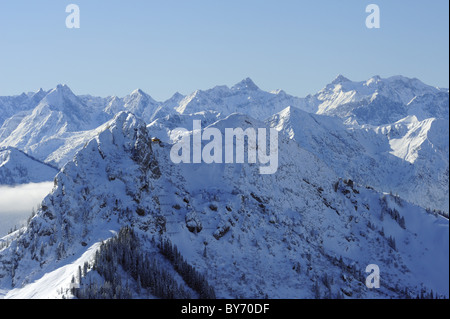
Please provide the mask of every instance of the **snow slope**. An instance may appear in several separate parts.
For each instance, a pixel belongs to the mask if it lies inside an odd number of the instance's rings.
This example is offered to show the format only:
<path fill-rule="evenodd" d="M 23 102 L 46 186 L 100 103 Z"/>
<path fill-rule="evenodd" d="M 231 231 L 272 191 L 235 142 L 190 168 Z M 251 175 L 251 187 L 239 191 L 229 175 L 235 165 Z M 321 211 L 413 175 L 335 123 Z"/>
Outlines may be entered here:
<path fill-rule="evenodd" d="M 337 116 L 344 118 L 352 117 L 357 120 L 361 121 L 360 124 L 385 124 L 391 123 L 401 119 L 407 107 L 402 107 L 407 105 L 412 99 L 424 95 L 428 95 L 432 96 L 437 94 L 442 98 L 448 97 L 448 91 L 427 85 L 417 79 L 412 79 L 401 76 L 395 76 L 384 79 L 378 76 L 375 76 L 366 81 L 356 82 L 349 80 L 341 75 L 319 92 L 308 99 L 310 108 L 315 108 L 315 113 Z M 442 103 L 443 108 L 448 110 L 448 104 Z M 432 118 L 436 116 L 434 111 Z M 366 121 L 374 121 L 371 123 Z"/>
<path fill-rule="evenodd" d="M 82 266 L 86 262 L 92 262 L 94 256 L 100 245 L 100 242 L 94 244 L 85 251 L 80 257 L 75 260 L 67 260 L 65 265 L 62 265 L 58 268 L 52 271 L 50 271 L 41 278 L 21 289 L 13 289 L 7 293 L 3 292 L 3 297 L 0 290 L 0 298 L 7 299 L 60 299 L 64 294 L 64 290 L 60 291 L 63 287 L 67 288 L 71 287 L 71 282 L 72 278 L 77 276 L 78 272 L 78 267 Z"/>
<path fill-rule="evenodd" d="M 29 183 L 36 183 L 50 181 L 55 177 L 58 171 L 57 169 L 47 164 L 43 163 L 24 153 L 23 152 L 11 147 L 0 148 L 0 185 L 11 185 Z"/>
<path fill-rule="evenodd" d="M 395 123 L 381 126 L 364 125 L 359 127 L 344 125 L 340 119 L 324 115 L 310 114 L 295 108 L 289 107 L 267 120 L 268 125 L 275 128 L 286 136 L 296 141 L 303 147 L 316 155 L 326 163 L 340 176 L 344 178 L 350 178 L 362 184 L 369 185 L 382 192 L 393 192 L 412 202 L 425 208 L 436 209 L 448 212 L 448 169 L 449 165 L 448 156 L 449 152 L 448 139 L 442 138 L 449 135 L 448 121 L 440 119 L 431 118 L 420 122 L 414 117 L 408 117 Z"/>
<path fill-rule="evenodd" d="M 14 115 L 18 113 L 24 112 L 30 110 L 36 106 L 45 96 L 48 93 L 41 89 L 39 91 L 26 94 L 26 93 L 16 96 L 4 97 L 0 97 L 0 110 L 3 110 L 0 113 L 0 125 L 2 125 L 5 120 Z"/>

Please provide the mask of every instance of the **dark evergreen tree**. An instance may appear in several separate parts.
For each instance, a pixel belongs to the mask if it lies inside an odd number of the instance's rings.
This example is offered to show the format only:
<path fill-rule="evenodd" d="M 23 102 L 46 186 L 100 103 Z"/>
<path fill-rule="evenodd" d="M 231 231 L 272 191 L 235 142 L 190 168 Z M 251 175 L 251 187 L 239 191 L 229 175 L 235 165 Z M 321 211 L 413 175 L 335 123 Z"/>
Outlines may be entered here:
<path fill-rule="evenodd" d="M 136 281 L 136 293 L 146 289 L 150 294 L 163 299 L 189 299 L 193 297 L 177 281 L 172 275 L 156 258 L 152 258 L 138 249 L 141 245 L 138 237 L 130 227 L 124 227 L 116 237 L 102 244 L 100 249 L 96 252 L 92 268 L 105 279 L 101 284 L 94 282 L 82 283 L 80 288 L 72 290 L 74 296 L 81 299 L 129 299 L 133 296 L 128 280 L 125 284 L 119 275 L 121 269 Z M 176 246 L 165 240 L 160 245 L 161 253 L 167 258 L 189 287 L 198 293 L 200 298 L 215 298 L 214 290 L 207 282 L 204 276 L 199 273 L 184 260 Z M 85 277 L 88 272 L 89 265 L 85 264 L 83 270 L 79 266 L 79 276 Z"/>

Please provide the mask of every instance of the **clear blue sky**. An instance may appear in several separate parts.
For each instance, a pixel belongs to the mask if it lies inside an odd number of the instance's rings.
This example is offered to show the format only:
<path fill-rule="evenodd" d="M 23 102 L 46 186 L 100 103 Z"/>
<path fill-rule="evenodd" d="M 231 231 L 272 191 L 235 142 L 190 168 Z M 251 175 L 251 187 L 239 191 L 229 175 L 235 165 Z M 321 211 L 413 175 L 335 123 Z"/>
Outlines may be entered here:
<path fill-rule="evenodd" d="M 449 0 L 368 0 L 311 0 L 307 1 L 291 0 L 159 0 L 108 0 L 40 0 L 0 0 L 0 96 L 55 87 L 59 83 L 68 84 L 77 94 L 110 95 L 124 96 L 139 87 L 160 101 L 167 98 L 177 91 L 187 95 L 196 89 L 207 89 L 217 85 L 232 85 L 246 77 L 251 77 L 262 89 L 269 90 L 281 88 L 294 95 L 301 96 L 317 92 L 340 73 L 353 80 L 364 80 L 374 75 L 385 77 L 399 74 L 420 79 L 428 84 L 444 87 L 449 87 Z M 365 28 L 366 6 L 371 3 L 379 4 L 381 12 L 381 29 L 369 29 Z M 81 29 L 66 29 L 66 6 L 71 3 L 79 5 L 81 12 Z"/>

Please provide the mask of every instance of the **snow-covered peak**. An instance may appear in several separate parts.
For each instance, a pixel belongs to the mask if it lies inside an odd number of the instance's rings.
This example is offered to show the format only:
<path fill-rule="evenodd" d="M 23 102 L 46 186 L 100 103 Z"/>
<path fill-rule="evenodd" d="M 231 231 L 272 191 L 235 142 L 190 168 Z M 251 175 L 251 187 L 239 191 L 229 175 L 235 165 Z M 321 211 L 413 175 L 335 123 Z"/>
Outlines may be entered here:
<path fill-rule="evenodd" d="M 178 92 L 176 92 L 176 94 L 175 92 L 169 100 L 172 100 L 179 101 L 185 97 L 184 95 Z"/>
<path fill-rule="evenodd" d="M 124 110 L 124 102 L 119 97 L 115 96 L 113 96 L 108 102 L 104 110 L 107 114 L 113 115 L 123 110 Z"/>
<path fill-rule="evenodd" d="M 173 111 L 175 111 L 175 108 L 177 108 L 182 100 L 186 98 L 186 96 L 178 92 L 176 92 L 176 93 L 172 95 L 172 97 L 162 103 L 163 107 L 167 108 Z"/>
<path fill-rule="evenodd" d="M 41 100 L 40 105 L 47 105 L 57 110 L 62 111 L 67 111 L 69 116 L 71 112 L 76 113 L 81 112 L 85 107 L 81 100 L 77 97 L 67 85 L 63 84 L 59 84 L 57 87 L 49 91 L 47 95 Z"/>
<path fill-rule="evenodd" d="M 181 100 L 175 110 L 181 114 L 196 113 L 204 111 L 212 111 L 220 113 L 225 116 L 235 113 L 243 113 L 259 120 L 263 120 L 275 113 L 280 111 L 286 107 L 291 105 L 301 108 L 306 105 L 302 99 L 287 94 L 281 90 L 273 92 L 267 92 L 259 89 L 249 77 L 231 88 L 224 86 L 217 86 L 206 91 L 198 90 Z"/>
<path fill-rule="evenodd" d="M 72 92 L 68 85 L 63 83 L 60 83 L 59 85 L 58 83 L 55 89 L 55 90 L 59 90 L 68 92 Z"/>
<path fill-rule="evenodd" d="M 157 104 L 157 102 L 149 95 L 142 90 L 140 89 L 135 89 L 131 94 L 126 96 L 124 99 L 125 105 L 130 105 L 130 107 L 140 103 L 153 104 Z"/>
<path fill-rule="evenodd" d="M 382 81 L 381 77 L 378 75 L 371 77 L 370 79 L 366 81 L 365 85 L 368 86 L 375 85 L 379 83 L 381 81 Z"/>
<path fill-rule="evenodd" d="M 330 83 L 334 85 L 341 84 L 346 82 L 350 82 L 350 80 L 341 74 L 340 74 Z"/>
<path fill-rule="evenodd" d="M 31 99 L 37 102 L 38 102 L 44 97 L 48 94 L 48 92 L 43 90 L 41 87 L 39 90 L 31 95 Z"/>
<path fill-rule="evenodd" d="M 357 121 L 359 123 L 375 123 L 374 121 L 368 122 L 363 122 L 368 118 L 372 118 L 373 114 L 377 118 L 384 120 L 393 120 L 389 122 L 378 123 L 380 124 L 390 124 L 402 118 L 397 115 L 407 115 L 406 106 L 412 99 L 427 94 L 432 95 L 442 93 L 440 89 L 427 85 L 415 78 L 411 79 L 403 76 L 394 76 L 387 78 L 382 78 L 377 75 L 365 81 L 357 82 L 351 81 L 340 76 L 314 96 L 305 99 L 306 103 L 310 105 L 310 109 L 315 109 L 318 114 L 324 114 L 338 116 L 347 120 L 351 118 L 351 122 Z M 382 109 L 373 108 L 374 103 Z M 355 113 L 363 116 L 363 118 L 358 118 Z M 370 111 L 368 114 L 365 109 Z"/>
<path fill-rule="evenodd" d="M 255 91 L 259 90 L 259 87 L 255 84 L 251 78 L 248 77 L 246 78 L 235 85 L 230 89 L 235 90 L 244 90 Z"/>
<path fill-rule="evenodd" d="M 142 90 L 143 89 L 138 88 L 138 89 L 133 90 L 130 94 L 124 97 L 124 100 L 139 99 L 144 99 L 149 100 L 153 102 L 156 102 L 151 96 Z"/>
<path fill-rule="evenodd" d="M 145 122 L 141 119 L 140 119 L 130 112 L 122 111 L 115 115 L 112 120 L 105 124 L 107 128 L 112 132 L 118 130 L 126 134 L 131 134 L 140 128 L 146 126 Z"/>
<path fill-rule="evenodd" d="M 148 122 L 152 116 L 155 112 L 159 104 L 156 100 L 154 100 L 151 96 L 144 92 L 140 89 L 136 89 L 129 95 L 123 98 L 124 106 L 124 110 L 127 110 L 144 119 Z"/>
<path fill-rule="evenodd" d="M 146 96 L 146 97 L 150 96 L 141 89 L 139 88 L 134 90 L 133 90 L 131 94 L 129 95 L 132 96 Z"/>
<path fill-rule="evenodd" d="M 50 90 L 47 96 L 50 100 L 53 97 L 67 96 L 67 97 L 71 96 L 75 96 L 75 95 L 71 89 L 65 84 L 58 84 L 54 89 Z"/>

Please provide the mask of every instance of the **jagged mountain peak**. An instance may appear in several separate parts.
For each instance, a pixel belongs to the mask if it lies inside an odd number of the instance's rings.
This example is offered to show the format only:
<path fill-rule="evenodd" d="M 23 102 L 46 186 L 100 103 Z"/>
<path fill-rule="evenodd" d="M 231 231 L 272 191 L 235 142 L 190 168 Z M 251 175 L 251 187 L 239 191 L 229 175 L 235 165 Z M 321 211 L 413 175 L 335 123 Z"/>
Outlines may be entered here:
<path fill-rule="evenodd" d="M 401 75 L 397 75 L 384 78 L 379 75 L 375 75 L 371 77 L 367 80 L 359 81 L 352 81 L 342 75 L 338 75 L 325 89 L 330 88 L 334 89 L 335 86 L 344 84 L 341 89 L 345 91 L 349 90 L 353 90 L 361 92 L 372 92 L 379 90 L 383 91 L 383 89 L 393 87 L 399 90 L 412 90 L 416 92 L 429 91 L 437 92 L 439 90 L 432 86 L 425 84 L 417 78 L 409 78 Z M 367 90 L 370 86 L 371 90 Z"/>
<path fill-rule="evenodd" d="M 58 84 L 56 87 L 48 92 L 41 102 L 41 103 L 45 103 L 55 107 L 64 107 L 67 101 L 78 104 L 82 104 L 81 100 L 80 100 L 66 84 Z"/>
<path fill-rule="evenodd" d="M 135 139 L 137 132 L 142 132 L 146 127 L 146 123 L 140 118 L 131 112 L 127 111 L 120 111 L 109 121 L 97 129 L 99 135 L 106 131 L 110 132 L 115 136 L 126 136 L 131 139 Z M 117 137 L 119 141 L 124 140 L 120 137 Z"/>
<path fill-rule="evenodd" d="M 376 116 L 389 121 L 380 124 L 392 123 L 400 119 L 397 115 L 404 114 L 406 109 L 406 105 L 414 98 L 426 94 L 439 94 L 441 90 L 425 84 L 418 79 L 401 76 L 395 76 L 384 78 L 377 75 L 365 81 L 356 82 L 352 81 L 334 81 L 312 97 L 305 99 L 315 113 L 336 116 L 347 119 L 351 116 L 355 115 L 353 111 L 359 108 L 359 112 L 364 112 L 363 108 L 377 100 L 383 101 L 382 109 L 378 111 L 374 109 L 370 111 L 381 113 Z M 389 110 L 391 104 L 395 113 L 393 117 L 383 111 Z M 403 107 L 405 110 L 400 110 Z"/>
<path fill-rule="evenodd" d="M 133 101 L 138 103 L 142 101 L 147 103 L 151 103 L 154 104 L 158 102 L 155 100 L 148 94 L 141 89 L 138 88 L 133 91 L 128 95 L 123 98 L 126 104 L 129 103 L 133 103 Z"/>
<path fill-rule="evenodd" d="M 151 96 L 140 89 L 136 89 L 129 95 L 123 98 L 123 110 L 127 110 L 140 117 L 144 119 L 145 121 L 150 122 L 158 107 L 160 103 L 153 99 Z"/>
<path fill-rule="evenodd" d="M 59 85 L 58 83 L 55 89 L 62 90 L 70 90 L 69 86 L 68 85 L 63 83 L 59 83 Z"/>
<path fill-rule="evenodd" d="M 341 74 L 340 74 L 330 83 L 334 85 L 341 84 L 346 82 L 350 82 L 350 80 Z"/>
<path fill-rule="evenodd" d="M 244 113 L 259 120 L 263 120 L 290 105 L 301 108 L 305 103 L 299 98 L 287 94 L 281 90 L 273 92 L 264 91 L 258 88 L 250 78 L 247 78 L 242 81 L 231 88 L 224 86 L 215 87 L 205 91 L 199 90 L 184 98 L 175 109 L 179 114 L 194 113 L 209 110 L 221 113 L 224 117 L 234 113 Z"/>
<path fill-rule="evenodd" d="M 376 75 L 372 77 L 366 81 L 365 85 L 368 86 L 375 84 L 377 84 L 382 81 L 382 78 L 378 75 Z"/>
<path fill-rule="evenodd" d="M 178 100 L 184 98 L 185 96 L 179 92 L 175 92 L 170 99 L 173 100 Z"/>
<path fill-rule="evenodd" d="M 255 91 L 259 90 L 259 88 L 254 82 L 251 78 L 247 77 L 238 83 L 234 85 L 231 89 L 234 90 L 246 90 Z"/>
<path fill-rule="evenodd" d="M 169 108 L 172 110 L 176 108 L 182 100 L 186 98 L 186 96 L 178 92 L 175 92 L 170 98 L 163 102 L 163 104 L 164 106 Z"/>
<path fill-rule="evenodd" d="M 36 92 L 34 92 L 31 96 L 31 100 L 35 102 L 38 102 L 48 94 L 49 93 L 41 88 Z"/>
<path fill-rule="evenodd" d="M 48 90 L 47 96 L 59 96 L 72 97 L 76 97 L 76 96 L 69 86 L 65 84 L 58 84 L 57 86 L 49 91 Z"/>
<path fill-rule="evenodd" d="M 131 112 L 126 111 L 122 111 L 118 113 L 117 113 L 112 120 L 108 122 L 107 126 L 110 127 L 117 128 L 115 127 L 120 128 L 124 131 L 129 131 L 133 129 L 136 129 L 142 126 L 146 126 L 145 122 L 141 119 Z"/>
<path fill-rule="evenodd" d="M 308 113 L 298 108 L 291 106 L 287 106 L 287 107 L 272 116 L 268 119 L 266 121 L 270 123 L 274 121 L 274 119 L 278 119 L 276 120 L 285 123 L 288 121 L 295 121 L 296 118 L 300 116 L 307 116 L 311 114 L 309 113 Z"/>
<path fill-rule="evenodd" d="M 143 89 L 138 88 L 134 90 L 133 90 L 130 95 L 132 96 L 134 95 L 147 96 L 149 95 L 142 90 Z"/>

